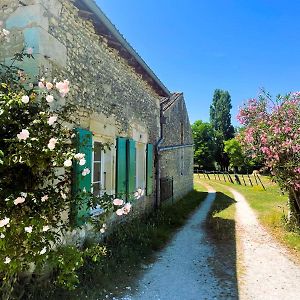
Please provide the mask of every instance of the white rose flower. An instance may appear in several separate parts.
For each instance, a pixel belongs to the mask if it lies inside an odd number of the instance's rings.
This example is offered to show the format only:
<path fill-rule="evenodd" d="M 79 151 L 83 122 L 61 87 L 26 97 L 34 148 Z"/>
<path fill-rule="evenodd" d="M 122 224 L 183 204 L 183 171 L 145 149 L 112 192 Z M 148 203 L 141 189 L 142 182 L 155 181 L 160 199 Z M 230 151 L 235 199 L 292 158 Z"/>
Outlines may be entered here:
<path fill-rule="evenodd" d="M 52 116 L 50 117 L 49 118 L 47 122 L 49 126 L 50 124 L 50 126 L 54 124 L 57 120 L 57 116 Z"/>
<path fill-rule="evenodd" d="M 32 233 L 32 228 L 33 230 L 32 226 L 29 226 L 24 228 L 25 232 L 30 233 Z"/>
<path fill-rule="evenodd" d="M 5 217 L 4 219 L 0 220 L 0 227 L 3 227 L 9 224 L 10 220 L 10 218 Z"/>
<path fill-rule="evenodd" d="M 86 175 L 90 174 L 90 169 L 89 168 L 85 168 L 82 172 L 82 176 L 86 176 Z"/>
<path fill-rule="evenodd" d="M 83 159 L 80 159 L 79 164 L 80 165 L 82 166 L 86 164 L 86 162 L 85 158 L 81 158 Z"/>
<path fill-rule="evenodd" d="M 44 225 L 42 231 L 45 232 L 47 232 L 50 228 L 47 224 L 45 227 Z"/>
<path fill-rule="evenodd" d="M 39 253 L 41 255 L 45 254 L 47 250 L 45 246 Z"/>
<path fill-rule="evenodd" d="M 54 101 L 54 97 L 51 95 L 47 95 L 46 97 L 46 101 L 49 103 L 53 102 Z"/>
<path fill-rule="evenodd" d="M 48 195 L 44 195 L 41 199 L 42 202 L 46 202 L 44 201 L 48 200 L 49 196 Z"/>
<path fill-rule="evenodd" d="M 21 101 L 25 104 L 29 103 L 29 98 L 26 94 L 25 96 L 22 96 Z"/>
<path fill-rule="evenodd" d="M 71 167 L 72 165 L 72 160 L 71 159 L 67 159 L 64 163 L 64 166 L 67 167 Z"/>
<path fill-rule="evenodd" d="M 78 153 L 74 155 L 74 157 L 77 161 L 78 160 L 84 159 L 85 155 L 86 154 L 80 153 Z"/>
<path fill-rule="evenodd" d="M 12 260 L 8 257 L 6 257 L 4 261 L 4 264 L 9 264 L 11 261 Z"/>

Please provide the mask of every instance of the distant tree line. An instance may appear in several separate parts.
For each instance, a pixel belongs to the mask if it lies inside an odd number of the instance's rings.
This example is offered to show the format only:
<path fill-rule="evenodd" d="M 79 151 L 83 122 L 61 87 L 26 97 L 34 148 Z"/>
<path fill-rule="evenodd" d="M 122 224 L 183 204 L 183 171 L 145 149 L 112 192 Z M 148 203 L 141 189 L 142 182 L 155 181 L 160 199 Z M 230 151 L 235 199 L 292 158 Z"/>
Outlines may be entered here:
<path fill-rule="evenodd" d="M 212 103 L 210 107 L 210 122 L 204 122 L 200 120 L 195 121 L 192 127 L 195 148 L 194 157 L 194 161 L 201 169 L 210 170 L 214 170 L 218 169 L 223 170 L 227 170 L 231 167 L 236 170 L 246 171 L 256 166 L 258 163 L 246 157 L 239 142 L 235 137 L 236 130 L 234 128 L 231 123 L 231 114 L 230 112 L 232 108 L 230 92 L 219 89 L 216 89 L 213 96 Z"/>

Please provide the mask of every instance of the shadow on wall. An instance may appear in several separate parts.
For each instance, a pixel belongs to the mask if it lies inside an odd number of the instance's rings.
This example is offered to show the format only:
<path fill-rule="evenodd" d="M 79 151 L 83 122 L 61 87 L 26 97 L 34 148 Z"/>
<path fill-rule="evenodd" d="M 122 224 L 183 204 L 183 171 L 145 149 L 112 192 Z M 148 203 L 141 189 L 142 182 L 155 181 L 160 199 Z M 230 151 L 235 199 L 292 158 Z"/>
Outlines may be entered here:
<path fill-rule="evenodd" d="M 237 269 L 236 233 L 235 230 L 235 222 L 234 218 L 235 212 L 235 205 L 236 201 L 232 198 L 220 192 L 216 192 L 216 198 L 207 217 L 207 220 L 205 225 L 208 238 L 214 246 L 214 255 L 209 259 L 209 263 L 215 275 L 219 280 L 221 286 L 227 299 L 239 299 L 238 292 Z"/>

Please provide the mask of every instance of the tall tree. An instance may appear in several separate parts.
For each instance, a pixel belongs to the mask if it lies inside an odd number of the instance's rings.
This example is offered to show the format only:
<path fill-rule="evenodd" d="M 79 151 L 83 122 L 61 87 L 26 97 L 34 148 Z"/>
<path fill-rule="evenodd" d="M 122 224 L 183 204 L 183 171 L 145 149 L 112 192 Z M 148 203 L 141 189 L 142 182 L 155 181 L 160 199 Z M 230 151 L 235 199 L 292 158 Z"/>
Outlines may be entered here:
<path fill-rule="evenodd" d="M 209 123 L 202 122 L 201 120 L 198 120 L 191 126 L 194 140 L 195 149 L 194 156 L 194 161 L 202 168 L 209 170 L 214 169 L 215 155 L 216 144 L 215 143 L 215 131 Z"/>
<path fill-rule="evenodd" d="M 232 107 L 231 102 L 231 98 L 229 92 L 218 89 L 216 89 L 213 96 L 213 100 L 210 109 L 210 122 L 213 128 L 218 132 L 222 133 L 225 141 L 234 137 L 234 128 L 231 124 L 231 116 L 230 111 Z"/>
<path fill-rule="evenodd" d="M 215 158 L 218 164 L 220 165 L 221 169 L 228 169 L 229 165 L 229 159 L 228 155 L 224 151 L 224 141 L 228 140 L 234 137 L 234 128 L 231 124 L 231 116 L 230 111 L 232 107 L 231 102 L 231 98 L 229 92 L 220 89 L 216 89 L 213 96 L 213 100 L 210 109 L 210 122 L 213 128 L 216 132 L 216 151 Z"/>

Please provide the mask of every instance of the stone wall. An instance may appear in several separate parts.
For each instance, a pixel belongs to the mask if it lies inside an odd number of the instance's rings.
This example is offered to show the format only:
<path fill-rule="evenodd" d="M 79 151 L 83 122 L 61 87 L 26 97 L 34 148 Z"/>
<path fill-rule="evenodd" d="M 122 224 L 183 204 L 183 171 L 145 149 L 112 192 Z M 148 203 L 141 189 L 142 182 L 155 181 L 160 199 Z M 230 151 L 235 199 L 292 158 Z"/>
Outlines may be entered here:
<path fill-rule="evenodd" d="M 163 128 L 164 140 L 161 147 L 187 145 L 181 148 L 168 149 L 161 151 L 161 177 L 173 178 L 173 186 L 174 198 L 175 200 L 179 199 L 193 189 L 193 147 L 190 146 L 193 142 L 192 134 L 188 116 L 183 95 L 180 95 L 176 101 L 167 109 L 163 112 L 166 119 L 166 123 Z"/>
<path fill-rule="evenodd" d="M 79 106 L 76 118 L 79 126 L 93 131 L 99 138 L 103 137 L 107 141 L 113 142 L 117 136 L 131 137 L 138 142 L 155 144 L 159 138 L 159 112 L 160 106 L 159 101 L 160 97 L 148 83 L 121 57 L 117 51 L 108 46 L 107 40 L 95 32 L 94 24 L 87 20 L 79 17 L 77 8 L 68 0 L 25 0 L 21 3 L 16 0 L 7 1 L 1 0 L 0 5 L 0 20 L 4 20 L 4 27 L 11 31 L 11 40 L 6 46 L 0 45 L 0 59 L 8 61 L 11 54 L 19 51 L 24 47 L 32 47 L 35 61 L 24 60 L 21 67 L 37 81 L 41 75 L 50 80 L 55 78 L 59 80 L 68 79 L 70 83 L 70 92 L 68 99 Z M 145 205 L 152 205 L 154 196 L 145 198 Z"/>

